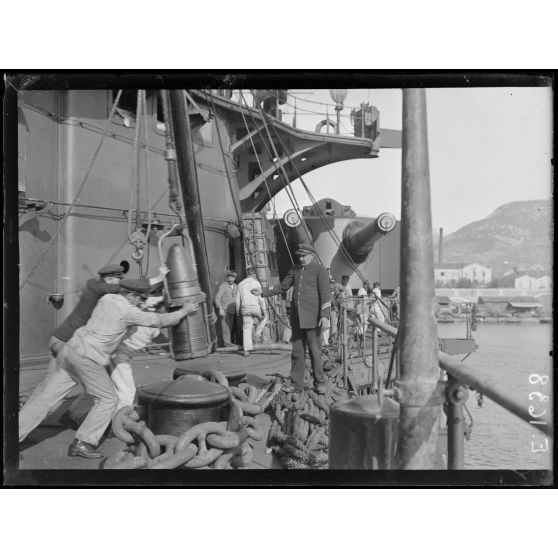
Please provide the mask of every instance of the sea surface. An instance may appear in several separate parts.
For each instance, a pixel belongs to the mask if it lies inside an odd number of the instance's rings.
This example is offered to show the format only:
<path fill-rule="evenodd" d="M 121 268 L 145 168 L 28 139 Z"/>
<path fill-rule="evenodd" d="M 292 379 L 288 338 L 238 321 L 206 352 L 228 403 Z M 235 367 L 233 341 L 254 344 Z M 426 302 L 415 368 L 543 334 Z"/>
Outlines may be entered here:
<path fill-rule="evenodd" d="M 472 334 L 480 348 L 464 361 L 476 368 L 490 371 L 506 391 L 512 392 L 524 400 L 526 409 L 533 405 L 532 414 L 543 414 L 538 420 L 552 420 L 553 403 L 552 398 L 552 382 L 553 374 L 552 357 L 548 355 L 552 348 L 553 325 L 534 322 L 517 323 L 479 323 L 477 331 Z M 465 442 L 465 469 L 552 469 L 552 441 L 541 432 L 485 397 L 481 407 L 477 403 L 477 392 L 470 391 L 466 405 L 473 418 L 473 427 L 471 439 Z M 439 337 L 465 337 L 465 323 L 450 324 L 438 324 Z M 540 396 L 532 393 L 537 392 L 550 398 L 545 402 L 539 401 Z"/>

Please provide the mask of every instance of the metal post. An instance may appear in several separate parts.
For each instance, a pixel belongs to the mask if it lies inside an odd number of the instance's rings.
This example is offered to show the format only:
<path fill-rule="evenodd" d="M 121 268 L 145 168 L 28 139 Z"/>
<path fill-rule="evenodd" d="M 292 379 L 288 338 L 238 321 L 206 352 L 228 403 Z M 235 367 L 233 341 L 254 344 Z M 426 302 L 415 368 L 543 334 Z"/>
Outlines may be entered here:
<path fill-rule="evenodd" d="M 339 135 L 340 133 L 340 110 L 342 109 L 338 109 L 336 106 L 336 113 L 337 118 L 336 119 L 336 134 Z"/>
<path fill-rule="evenodd" d="M 398 453 L 398 464 L 400 469 L 431 469 L 434 465 L 437 443 L 439 419 L 443 397 L 443 385 L 439 380 L 437 328 L 432 308 L 434 297 L 433 250 L 431 216 L 425 89 L 407 89 L 403 91 L 402 182 L 401 237 L 401 319 L 399 333 L 401 337 L 400 352 L 401 380 L 397 383 L 401 408 Z"/>
<path fill-rule="evenodd" d="M 179 190 L 179 182 L 176 158 L 176 151 L 173 138 L 172 123 L 170 112 L 170 99 L 168 90 L 160 90 L 160 96 L 164 114 L 165 126 L 165 138 L 166 142 L 165 159 L 167 161 L 169 190 L 169 204 L 172 210 L 176 212 L 179 218 L 181 223 L 184 223 L 184 217 L 180 212 L 182 208 L 179 199 L 178 188 Z"/>
<path fill-rule="evenodd" d="M 189 117 L 185 99 L 184 90 L 170 90 L 170 104 L 172 124 L 177 154 L 177 162 L 188 229 L 194 250 L 201 288 L 206 295 L 212 348 L 212 352 L 215 350 L 216 342 L 215 313 L 211 310 L 213 297 L 212 297 L 210 276 L 203 224 L 198 182 L 194 156 Z"/>
<path fill-rule="evenodd" d="M 378 335 L 376 327 L 372 326 L 372 386 L 375 386 L 377 377 L 377 337 Z"/>
<path fill-rule="evenodd" d="M 348 348 L 347 337 L 347 308 L 346 304 L 342 304 L 342 311 L 343 321 L 342 319 L 343 327 L 342 345 L 343 357 L 342 361 L 343 371 L 343 378 L 344 388 L 346 391 L 348 387 L 347 372 L 348 374 L 347 365 L 348 356 L 347 352 Z"/>
<path fill-rule="evenodd" d="M 448 470 L 459 470 L 464 468 L 464 423 L 463 406 L 468 396 L 467 390 L 462 386 L 460 382 L 449 375 L 448 384 L 446 388 L 446 400 L 448 404 L 447 415 L 448 439 Z"/>

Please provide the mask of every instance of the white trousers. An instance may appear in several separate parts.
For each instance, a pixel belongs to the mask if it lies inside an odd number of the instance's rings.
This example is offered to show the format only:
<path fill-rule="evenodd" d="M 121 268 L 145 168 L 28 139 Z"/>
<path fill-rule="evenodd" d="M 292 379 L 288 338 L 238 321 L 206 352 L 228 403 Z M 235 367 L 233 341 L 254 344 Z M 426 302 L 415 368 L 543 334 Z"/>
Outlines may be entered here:
<path fill-rule="evenodd" d="M 253 349 L 253 341 L 252 336 L 254 323 L 256 326 L 255 334 L 257 338 L 261 337 L 264 328 L 267 322 L 267 316 L 258 315 L 254 313 L 250 314 L 242 314 L 243 324 L 243 347 L 244 351 L 249 351 Z"/>
<path fill-rule="evenodd" d="M 118 356 L 121 358 L 111 362 L 110 369 L 110 378 L 113 383 L 115 392 L 118 398 L 118 403 L 115 412 L 125 406 L 132 406 L 134 402 L 136 391 L 136 387 L 133 375 L 133 372 L 130 361 L 125 359 L 122 354 Z M 79 424 L 82 422 L 86 414 L 91 407 L 92 399 L 87 393 L 81 393 L 74 401 L 67 411 L 71 418 Z"/>
<path fill-rule="evenodd" d="M 136 391 L 136 387 L 130 362 L 120 362 L 113 367 L 111 367 L 111 380 L 113 381 L 116 393 L 118 397 L 118 403 L 117 410 L 118 410 L 125 406 L 132 406 L 134 402 Z"/>
<path fill-rule="evenodd" d="M 19 412 L 19 442 L 23 441 L 31 431 L 35 429 L 51 412 L 55 410 L 70 391 L 75 387 L 77 382 L 70 376 L 66 370 L 59 366 L 55 358 L 52 358 L 45 378 L 37 385 Z"/>

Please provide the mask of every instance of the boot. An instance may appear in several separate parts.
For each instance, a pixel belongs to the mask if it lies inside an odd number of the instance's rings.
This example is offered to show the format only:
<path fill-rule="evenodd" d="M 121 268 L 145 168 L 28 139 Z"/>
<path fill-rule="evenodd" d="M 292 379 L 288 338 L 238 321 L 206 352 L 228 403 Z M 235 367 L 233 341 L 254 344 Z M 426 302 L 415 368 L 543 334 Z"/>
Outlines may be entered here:
<path fill-rule="evenodd" d="M 68 456 L 77 456 L 85 458 L 94 459 L 98 459 L 104 457 L 104 454 L 99 451 L 91 444 L 81 441 L 75 438 L 70 445 L 68 449 Z"/>

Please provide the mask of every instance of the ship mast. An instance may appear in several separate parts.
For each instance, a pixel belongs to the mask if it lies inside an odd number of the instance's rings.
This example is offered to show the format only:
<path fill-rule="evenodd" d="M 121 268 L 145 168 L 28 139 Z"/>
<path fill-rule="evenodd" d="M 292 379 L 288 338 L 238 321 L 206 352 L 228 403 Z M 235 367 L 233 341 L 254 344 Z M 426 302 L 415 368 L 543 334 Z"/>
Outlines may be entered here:
<path fill-rule="evenodd" d="M 208 304 L 208 318 L 210 326 L 212 353 L 216 347 L 216 340 L 215 315 L 213 311 L 209 312 L 212 307 L 212 296 L 210 275 L 203 223 L 203 219 L 191 133 L 189 117 L 185 99 L 184 90 L 170 90 L 170 108 L 172 125 L 177 153 L 177 163 L 188 229 L 193 246 L 201 287 L 207 298 Z"/>

